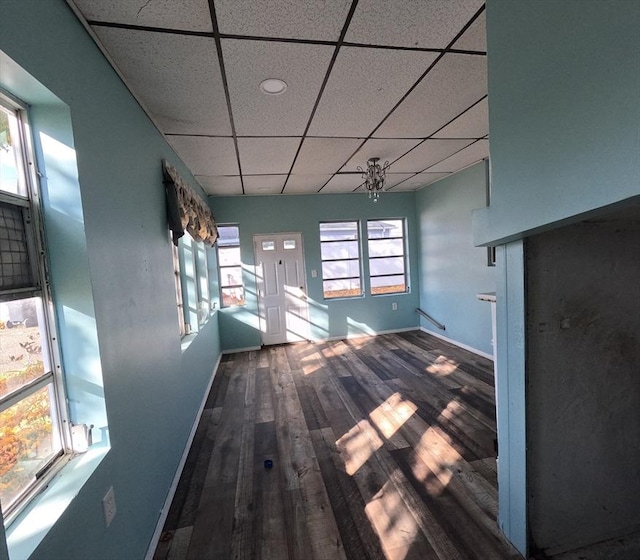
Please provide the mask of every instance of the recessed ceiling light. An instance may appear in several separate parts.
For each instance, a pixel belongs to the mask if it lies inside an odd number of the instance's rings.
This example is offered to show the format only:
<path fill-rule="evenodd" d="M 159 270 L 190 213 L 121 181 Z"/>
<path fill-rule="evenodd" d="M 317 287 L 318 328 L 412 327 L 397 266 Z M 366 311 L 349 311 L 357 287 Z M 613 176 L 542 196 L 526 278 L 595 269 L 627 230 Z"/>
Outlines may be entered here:
<path fill-rule="evenodd" d="M 283 93 L 287 90 L 287 85 L 285 81 L 278 79 L 272 78 L 264 80 L 260 84 L 260 90 L 264 93 L 268 95 L 278 95 Z"/>

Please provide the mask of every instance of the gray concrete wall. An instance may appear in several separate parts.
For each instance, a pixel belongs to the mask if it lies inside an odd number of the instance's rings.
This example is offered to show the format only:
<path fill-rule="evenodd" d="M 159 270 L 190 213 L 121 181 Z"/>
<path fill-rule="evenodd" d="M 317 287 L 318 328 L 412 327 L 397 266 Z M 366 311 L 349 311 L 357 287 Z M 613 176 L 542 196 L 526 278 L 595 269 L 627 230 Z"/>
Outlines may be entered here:
<path fill-rule="evenodd" d="M 632 209 L 607 219 L 577 224 L 532 237 L 528 240 L 526 257 L 527 315 L 527 453 L 529 520 L 532 545 L 551 552 L 565 550 L 626 534 L 640 527 L 640 208 Z"/>

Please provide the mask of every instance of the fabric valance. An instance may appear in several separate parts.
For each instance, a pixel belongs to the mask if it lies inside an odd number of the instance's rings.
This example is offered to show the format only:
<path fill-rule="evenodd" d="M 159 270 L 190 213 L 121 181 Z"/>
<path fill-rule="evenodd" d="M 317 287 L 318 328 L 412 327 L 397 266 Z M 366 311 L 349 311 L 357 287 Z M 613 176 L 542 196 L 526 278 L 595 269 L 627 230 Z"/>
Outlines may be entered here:
<path fill-rule="evenodd" d="M 177 246 L 179 238 L 183 236 L 186 230 L 194 240 L 213 246 L 218 238 L 218 230 L 211 211 L 205 202 L 196 192 L 193 188 L 180 177 L 176 169 L 163 160 L 163 174 L 167 205 L 169 226 L 172 232 L 173 243 Z"/>

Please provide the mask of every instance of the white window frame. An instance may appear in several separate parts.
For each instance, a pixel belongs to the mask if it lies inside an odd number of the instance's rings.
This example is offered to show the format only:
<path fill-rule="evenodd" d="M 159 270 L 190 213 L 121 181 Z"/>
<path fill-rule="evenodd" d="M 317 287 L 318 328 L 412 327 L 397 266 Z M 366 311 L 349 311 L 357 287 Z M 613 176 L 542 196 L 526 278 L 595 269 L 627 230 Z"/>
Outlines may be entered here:
<path fill-rule="evenodd" d="M 369 266 L 369 292 L 374 297 L 387 295 L 408 293 L 409 289 L 408 278 L 407 253 L 407 221 L 403 218 L 379 218 L 377 219 L 368 219 L 366 224 L 367 232 L 367 246 Z M 402 241 L 402 253 L 378 256 L 371 256 L 371 242 L 383 239 L 398 239 Z M 391 237 L 371 237 L 369 225 L 375 222 L 402 222 L 402 235 Z M 402 258 L 402 273 L 394 273 L 372 274 L 372 261 L 377 261 L 388 258 Z M 392 291 L 374 292 L 372 279 L 377 278 L 402 276 L 403 278 L 404 289 Z"/>
<path fill-rule="evenodd" d="M 184 236 L 180 238 L 177 250 L 177 263 L 174 256 L 174 273 L 176 273 L 176 288 L 181 327 L 182 336 L 197 332 L 207 321 L 212 310 L 211 291 L 209 280 L 207 248 L 204 243 L 195 241 L 186 231 Z"/>
<path fill-rule="evenodd" d="M 330 221 L 323 221 L 319 223 L 321 264 L 323 288 L 323 298 L 326 300 L 331 300 L 349 298 L 359 298 L 363 297 L 365 292 L 363 284 L 362 263 L 362 251 L 360 229 L 360 220 L 332 220 Z M 354 243 L 355 240 L 357 247 L 357 257 L 335 258 L 323 258 L 323 247 L 346 242 Z M 324 225 L 330 225 L 333 224 L 354 224 L 355 237 L 350 237 L 346 236 L 342 239 L 328 240 L 322 240 L 322 229 Z M 358 276 L 336 277 L 327 275 L 324 264 L 332 262 L 353 262 L 357 263 Z M 359 293 L 355 294 L 326 295 L 329 293 L 325 288 L 325 283 L 343 280 L 348 281 L 358 279 L 359 287 Z M 354 290 L 352 288 L 341 291 Z"/>
<path fill-rule="evenodd" d="M 9 504 L 2 504 L 5 526 L 9 525 L 37 494 L 44 490 L 53 477 L 72 457 L 73 451 L 72 447 L 71 426 L 66 400 L 63 375 L 53 306 L 48 279 L 47 256 L 44 240 L 44 230 L 40 198 L 36 174 L 36 161 L 29 131 L 25 105 L 5 92 L 0 92 L 0 105 L 9 112 L 13 112 L 17 120 L 18 136 L 15 140 L 19 150 L 18 172 L 21 176 L 22 192 L 15 194 L 0 190 L 0 200 L 6 205 L 22 209 L 29 254 L 35 285 L 31 288 L 6 292 L 0 299 L 4 301 L 19 300 L 34 297 L 40 299 L 38 318 L 42 356 L 45 372 L 34 380 L 0 398 L 0 412 L 8 409 L 44 388 L 49 387 L 50 403 L 50 413 L 52 421 L 52 436 L 56 442 L 57 450 L 35 474 L 29 485 Z"/>
<path fill-rule="evenodd" d="M 218 224 L 218 230 L 220 235 L 216 244 L 217 250 L 217 267 L 219 282 L 220 308 L 241 307 L 246 305 L 246 291 L 242 269 L 241 247 L 239 242 L 240 231 L 239 224 L 235 223 L 229 223 L 227 224 Z M 220 248 L 237 248 L 240 254 L 240 258 L 239 262 L 229 265 L 221 265 Z M 241 284 L 227 285 L 223 286 L 224 269 L 229 268 L 237 268 L 239 266 L 241 270 Z M 221 233 L 225 228 L 238 228 L 238 243 L 220 245 L 221 237 Z M 242 303 L 234 304 L 226 304 L 223 289 L 241 289 L 243 294 Z"/>

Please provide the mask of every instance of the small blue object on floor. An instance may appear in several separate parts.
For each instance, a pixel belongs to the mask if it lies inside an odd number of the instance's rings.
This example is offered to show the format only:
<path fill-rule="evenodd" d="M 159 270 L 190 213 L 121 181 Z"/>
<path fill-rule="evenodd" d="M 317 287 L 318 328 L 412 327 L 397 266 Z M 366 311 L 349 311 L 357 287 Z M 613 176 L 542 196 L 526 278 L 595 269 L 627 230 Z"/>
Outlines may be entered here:
<path fill-rule="evenodd" d="M 271 469 L 273 466 L 273 461 L 269 459 L 267 459 L 264 461 L 264 465 L 265 469 Z"/>

